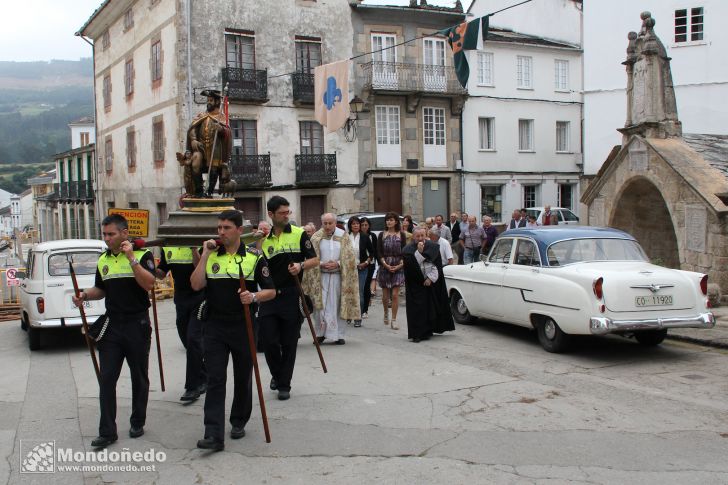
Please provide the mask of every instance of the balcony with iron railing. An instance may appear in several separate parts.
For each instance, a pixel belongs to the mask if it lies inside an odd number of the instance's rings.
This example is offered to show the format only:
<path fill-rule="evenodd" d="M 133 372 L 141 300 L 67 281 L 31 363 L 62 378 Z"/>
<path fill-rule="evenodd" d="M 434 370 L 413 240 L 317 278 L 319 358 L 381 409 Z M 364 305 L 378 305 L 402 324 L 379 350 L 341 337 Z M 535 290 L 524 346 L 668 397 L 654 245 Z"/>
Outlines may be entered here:
<path fill-rule="evenodd" d="M 236 183 L 236 189 L 256 189 L 268 187 L 272 185 L 271 173 L 270 154 L 262 155 L 232 155 L 230 161 L 230 167 L 231 177 Z"/>
<path fill-rule="evenodd" d="M 429 95 L 439 95 L 450 97 L 467 95 L 467 92 L 458 81 L 454 68 L 450 66 L 445 66 L 377 61 L 360 64 L 365 75 L 364 85 L 370 90 L 383 93 L 390 92 L 398 94 L 407 93 L 425 93 Z"/>
<path fill-rule="evenodd" d="M 258 70 L 227 67 L 222 69 L 222 85 L 227 87 L 228 91 L 228 98 L 230 102 L 268 102 L 267 83 L 267 70 Z"/>
<path fill-rule="evenodd" d="M 337 177 L 336 154 L 295 154 L 296 180 L 296 184 L 300 186 L 329 186 L 337 183 Z"/>
<path fill-rule="evenodd" d="M 83 181 L 68 181 L 54 184 L 55 191 L 58 195 L 58 199 L 63 202 L 88 202 L 94 200 L 93 182 L 89 180 L 85 180 Z"/>
<path fill-rule="evenodd" d="M 314 104 L 314 73 L 297 72 L 290 75 L 292 76 L 293 96 L 294 102 L 305 104 Z"/>

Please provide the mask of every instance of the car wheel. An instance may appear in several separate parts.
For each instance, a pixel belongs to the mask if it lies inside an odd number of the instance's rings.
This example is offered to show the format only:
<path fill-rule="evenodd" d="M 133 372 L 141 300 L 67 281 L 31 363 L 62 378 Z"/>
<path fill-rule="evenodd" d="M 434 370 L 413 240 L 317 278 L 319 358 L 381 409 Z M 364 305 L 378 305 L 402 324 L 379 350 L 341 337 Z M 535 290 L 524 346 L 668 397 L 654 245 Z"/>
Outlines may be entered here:
<path fill-rule="evenodd" d="M 21 329 L 25 331 L 29 330 L 28 329 L 28 325 L 27 316 L 25 312 L 21 312 Z"/>
<path fill-rule="evenodd" d="M 558 325 L 553 319 L 547 317 L 540 320 L 537 326 L 538 341 L 547 352 L 558 353 L 565 351 L 569 345 L 569 336 L 562 331 Z"/>
<path fill-rule="evenodd" d="M 664 340 L 667 334 L 667 329 L 663 329 L 659 330 L 652 330 L 636 332 L 634 335 L 636 340 L 641 344 L 645 346 L 655 346 L 661 344 Z"/>
<path fill-rule="evenodd" d="M 39 350 L 41 347 L 41 332 L 39 329 L 29 326 L 28 329 L 28 341 L 30 351 Z"/>
<path fill-rule="evenodd" d="M 475 318 L 471 316 L 463 298 L 457 291 L 453 291 L 451 295 L 450 302 L 451 312 L 455 321 L 460 324 L 467 325 L 473 324 L 476 320 Z"/>

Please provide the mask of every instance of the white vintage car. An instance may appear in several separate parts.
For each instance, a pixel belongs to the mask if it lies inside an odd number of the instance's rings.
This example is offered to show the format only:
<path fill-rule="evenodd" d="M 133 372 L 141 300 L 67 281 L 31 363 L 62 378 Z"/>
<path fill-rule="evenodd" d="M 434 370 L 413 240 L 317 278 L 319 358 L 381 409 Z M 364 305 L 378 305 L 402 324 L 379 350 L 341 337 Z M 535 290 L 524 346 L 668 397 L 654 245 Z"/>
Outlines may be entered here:
<path fill-rule="evenodd" d="M 79 310 L 73 303 L 71 298 L 74 293 L 68 261 L 72 261 L 80 289 L 93 287 L 98 258 L 106 248 L 105 242 L 98 240 L 88 240 L 70 239 L 39 243 L 29 250 L 27 256 L 27 271 L 18 275 L 21 280 L 20 288 L 21 312 L 21 327 L 28 332 L 28 341 L 30 350 L 37 350 L 41 348 L 41 334 L 50 329 L 74 327 L 80 327 L 82 323 Z M 104 313 L 104 300 L 84 301 L 85 311 L 89 324 Z"/>
<path fill-rule="evenodd" d="M 700 273 L 670 269 L 651 264 L 637 241 L 627 233 L 614 229 L 589 227 L 553 226 L 540 228 L 511 230 L 498 237 L 489 254 L 473 264 L 445 266 L 444 271 L 452 311 L 455 321 L 462 324 L 472 323 L 476 318 L 484 318 L 536 329 L 540 343 L 548 352 L 560 352 L 568 349 L 569 335 L 603 335 L 611 333 L 635 337 L 638 342 L 647 345 L 657 345 L 663 341 L 669 328 L 712 328 L 716 323 L 710 310 L 707 293 L 708 276 Z"/>

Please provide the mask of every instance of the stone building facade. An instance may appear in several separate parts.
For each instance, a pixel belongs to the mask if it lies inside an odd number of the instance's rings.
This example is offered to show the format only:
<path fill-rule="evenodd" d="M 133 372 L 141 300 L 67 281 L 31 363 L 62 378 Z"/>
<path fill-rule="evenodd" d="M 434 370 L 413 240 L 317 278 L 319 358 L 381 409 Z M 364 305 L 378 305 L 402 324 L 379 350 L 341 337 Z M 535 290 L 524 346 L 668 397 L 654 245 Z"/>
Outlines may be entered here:
<path fill-rule="evenodd" d="M 435 7 L 411 1 L 409 6 L 388 6 L 351 2 L 354 46 L 355 66 L 355 91 L 365 102 L 364 109 L 358 116 L 356 133 L 358 140 L 358 174 L 361 181 L 356 191 L 357 211 L 394 211 L 402 214 L 409 213 L 417 220 L 436 214 L 445 214 L 461 206 L 461 114 L 467 94 L 457 80 L 452 63 L 453 56 L 445 38 L 435 32 L 458 24 L 466 20 L 461 7 Z M 414 42 L 396 45 L 417 38 Z"/>
<path fill-rule="evenodd" d="M 99 163 L 99 195 L 103 209 L 113 206 L 148 209 L 150 214 L 149 237 L 155 237 L 157 228 L 176 207 L 183 190 L 181 172 L 174 153 L 184 151 L 187 128 L 195 115 L 206 108 L 202 90 L 228 88 L 230 121 L 233 132 L 232 178 L 236 181 L 236 206 L 245 211 L 245 218 L 254 223 L 265 217 L 265 200 L 275 193 L 289 198 L 296 222 L 317 221 L 322 211 L 347 212 L 356 207 L 351 187 L 359 183 L 356 145 L 347 141 L 342 131 L 324 135 L 313 114 L 313 67 L 351 57 L 352 47 L 351 15 L 346 1 L 324 3 L 313 0 L 252 1 L 172 0 L 120 0 L 104 3 L 78 32 L 94 41 Z"/>
<path fill-rule="evenodd" d="M 725 294 L 728 290 L 728 136 L 692 134 L 683 135 L 681 124 L 678 118 L 669 59 L 661 42 L 654 32 L 654 21 L 649 13 L 644 12 L 641 32 L 630 32 L 625 64 L 627 69 L 627 119 L 624 127 L 619 130 L 623 136 L 623 144 L 613 149 L 596 177 L 590 180 L 581 200 L 583 213 L 591 225 L 616 227 L 634 235 L 654 262 L 670 267 L 706 273 L 711 282 L 718 284 Z"/>

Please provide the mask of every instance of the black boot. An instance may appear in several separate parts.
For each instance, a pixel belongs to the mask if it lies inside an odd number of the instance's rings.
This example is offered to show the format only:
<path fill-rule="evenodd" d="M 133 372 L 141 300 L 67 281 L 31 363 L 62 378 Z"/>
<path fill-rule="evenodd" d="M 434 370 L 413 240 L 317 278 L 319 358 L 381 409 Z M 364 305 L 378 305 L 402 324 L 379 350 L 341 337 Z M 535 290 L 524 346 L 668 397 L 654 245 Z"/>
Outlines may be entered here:
<path fill-rule="evenodd" d="M 219 171 L 217 168 L 213 168 L 210 172 L 209 176 L 207 194 L 208 197 L 212 197 L 218 180 L 219 175 Z"/>

